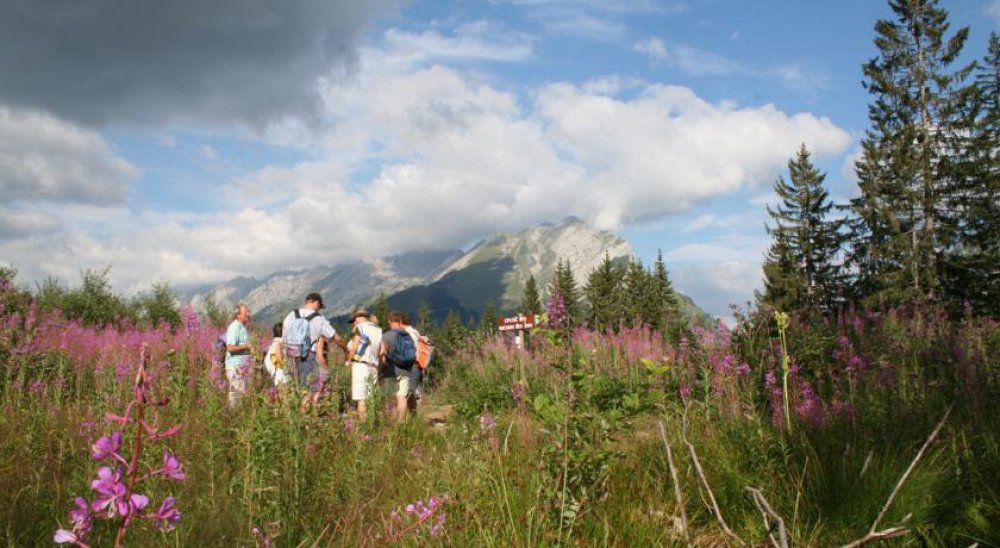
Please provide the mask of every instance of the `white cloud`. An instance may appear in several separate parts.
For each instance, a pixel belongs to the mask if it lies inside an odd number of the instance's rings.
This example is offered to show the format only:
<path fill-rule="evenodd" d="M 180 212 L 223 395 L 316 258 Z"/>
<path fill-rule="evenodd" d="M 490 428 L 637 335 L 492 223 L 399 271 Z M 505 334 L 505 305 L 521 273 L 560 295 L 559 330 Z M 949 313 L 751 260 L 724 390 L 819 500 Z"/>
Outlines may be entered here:
<path fill-rule="evenodd" d="M 112 211 L 66 211 L 59 219 L 65 234 L 46 247 L 33 235 L 0 242 L 0 256 L 19 257 L 23 276 L 74 278 L 79 269 L 113 264 L 113 279 L 120 287 L 141 288 L 148 280 L 166 276 L 175 284 L 216 281 L 238 275 L 262 275 L 276 270 L 328 264 L 407 250 L 454 247 L 495 231 L 513 229 L 574 214 L 598 226 L 611 229 L 689 209 L 706 200 L 769 181 L 783 168 L 789 152 L 805 141 L 816 158 L 841 153 L 850 137 L 829 120 L 807 113 L 787 114 L 770 105 L 750 108 L 705 101 L 689 89 L 607 77 L 582 84 L 552 83 L 521 96 L 486 82 L 474 73 L 438 65 L 404 69 L 385 60 L 394 50 L 364 50 L 356 79 L 324 82 L 320 90 L 329 125 L 320 129 L 290 126 L 286 138 L 308 143 L 312 159 L 292 166 L 264 168 L 230 182 L 224 193 L 229 210 L 200 214 L 119 209 Z M 718 245 L 677 249 L 670 262 L 730 260 L 759 263 L 759 255 L 738 257 Z M 375 174 L 356 179 L 361 166 L 379 165 Z"/>
<path fill-rule="evenodd" d="M 655 37 L 649 37 L 651 38 L 637 42 L 633 46 L 633 50 L 651 57 L 653 60 L 662 61 L 666 60 L 668 56 L 666 48 L 662 40 Z"/>
<path fill-rule="evenodd" d="M 713 214 L 708 213 L 706 214 L 701 214 L 691 221 L 682 229 L 681 233 L 687 233 L 696 232 L 713 225 L 717 220 L 717 216 Z"/>
<path fill-rule="evenodd" d="M 499 2 L 514 5 L 526 9 L 528 16 L 540 24 L 549 33 L 571 36 L 598 41 L 612 41 L 621 39 L 626 33 L 627 28 L 621 19 L 638 14 L 676 15 L 687 11 L 687 6 L 681 1 L 633 0 L 494 0 Z"/>
<path fill-rule="evenodd" d="M 983 9 L 984 13 L 994 18 L 997 24 L 1000 25 L 1000 0 L 992 0 L 985 5 Z"/>
<path fill-rule="evenodd" d="M 736 63 L 722 56 L 691 46 L 680 44 L 672 44 L 668 47 L 660 38 L 652 37 L 638 42 L 633 45 L 633 50 L 650 58 L 653 62 L 675 67 L 690 74 L 697 75 L 717 75 L 741 72 L 749 72 L 741 67 Z"/>
<path fill-rule="evenodd" d="M 413 33 L 394 28 L 387 30 L 383 35 L 383 50 L 380 56 L 384 63 L 410 67 L 429 62 L 486 61 L 509 62 L 524 61 L 532 56 L 534 38 L 529 34 L 509 30 L 487 21 L 479 21 L 456 27 L 449 36 L 435 30 Z"/>
<path fill-rule="evenodd" d="M 730 317 L 730 304 L 742 305 L 754 299 L 754 291 L 761 289 L 763 276 L 760 261 L 723 261 L 712 263 L 679 267 L 671 270 L 671 276 L 675 288 L 685 295 L 694 296 L 698 305 L 717 318 L 726 319 Z"/>
<path fill-rule="evenodd" d="M 15 109 L 0 104 L 0 200 L 7 203 L 23 200 L 42 200 L 99 203 L 122 202 L 129 182 L 138 175 L 138 170 L 114 151 L 97 132 L 86 130 L 39 111 Z"/>

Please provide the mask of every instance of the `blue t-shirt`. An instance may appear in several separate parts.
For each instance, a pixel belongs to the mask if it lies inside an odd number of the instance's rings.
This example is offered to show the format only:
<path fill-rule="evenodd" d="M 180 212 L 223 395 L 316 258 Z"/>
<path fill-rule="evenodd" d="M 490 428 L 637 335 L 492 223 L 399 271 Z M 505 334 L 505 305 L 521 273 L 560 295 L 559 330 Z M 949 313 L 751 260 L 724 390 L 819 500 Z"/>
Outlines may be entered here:
<path fill-rule="evenodd" d="M 225 339 L 227 345 L 241 345 L 249 343 L 249 334 L 245 326 L 237 320 L 234 320 L 227 329 Z M 233 353 L 227 351 L 225 362 L 225 367 L 237 367 L 241 366 L 250 359 L 250 350 Z"/>

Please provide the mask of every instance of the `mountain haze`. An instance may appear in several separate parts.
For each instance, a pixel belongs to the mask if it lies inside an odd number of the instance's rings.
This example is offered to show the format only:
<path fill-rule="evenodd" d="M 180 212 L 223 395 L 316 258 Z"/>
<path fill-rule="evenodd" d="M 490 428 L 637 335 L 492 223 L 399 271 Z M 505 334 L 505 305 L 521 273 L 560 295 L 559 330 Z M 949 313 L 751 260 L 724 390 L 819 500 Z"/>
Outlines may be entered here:
<path fill-rule="evenodd" d="M 414 252 L 383 258 L 366 259 L 341 265 L 275 273 L 260 280 L 243 277 L 212 287 L 202 287 L 187 292 L 182 296 L 196 308 L 203 308 L 209 294 L 219 304 L 231 305 L 245 301 L 262 321 L 276 321 L 312 291 L 320 292 L 327 306 L 325 313 L 331 316 L 344 315 L 357 305 L 371 305 L 381 293 L 387 295 L 390 307 L 414 314 L 425 304 L 434 319 L 441 320 L 451 311 L 456 311 L 465 319 L 478 318 L 490 302 L 500 312 L 516 312 L 528 277 L 534 275 L 544 298 L 556 263 L 559 259 L 569 260 L 579 285 L 583 286 L 587 277 L 603 260 L 606 253 L 612 260 L 626 261 L 632 258 L 632 249 L 628 242 L 606 231 L 598 231 L 576 218 L 570 217 L 557 224 L 546 223 L 514 233 L 500 233 L 480 242 L 467 251 L 453 250 Z M 686 307 L 703 314 L 693 305 Z M 681 301 L 691 302 L 682 296 Z"/>

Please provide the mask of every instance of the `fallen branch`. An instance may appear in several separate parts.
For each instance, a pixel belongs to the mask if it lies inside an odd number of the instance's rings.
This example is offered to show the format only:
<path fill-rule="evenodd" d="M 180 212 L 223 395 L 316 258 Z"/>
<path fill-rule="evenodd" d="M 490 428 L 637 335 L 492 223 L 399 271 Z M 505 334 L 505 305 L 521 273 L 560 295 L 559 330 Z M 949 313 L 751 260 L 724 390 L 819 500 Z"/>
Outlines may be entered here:
<path fill-rule="evenodd" d="M 659 421 L 659 430 L 666 452 L 674 488 L 675 499 L 680 513 L 681 525 L 686 544 L 690 545 L 690 539 L 686 513 L 677 470 L 673 460 L 671 448 L 668 441 L 662 421 Z"/>
<path fill-rule="evenodd" d="M 776 548 L 788 548 L 788 537 L 785 523 L 782 517 L 773 509 L 759 489 L 747 486 L 746 490 L 750 492 L 755 503 L 762 515 L 768 531 L 768 536 L 772 544 Z M 775 521 L 774 527 L 770 524 L 769 517 Z M 778 538 L 774 537 L 774 529 L 778 530 Z"/>
<path fill-rule="evenodd" d="M 899 480 L 874 521 L 868 533 L 863 537 L 845 545 L 844 548 L 852 548 L 863 545 L 871 541 L 905 535 L 910 531 L 904 526 L 891 527 L 882 531 L 877 531 L 879 524 L 887 512 L 895 498 L 923 456 L 930 445 L 937 437 L 954 407 L 953 403 L 946 411 L 942 418 L 928 437 L 921 448 Z"/>
<path fill-rule="evenodd" d="M 702 486 L 707 492 L 710 503 L 710 509 L 715 515 L 720 526 L 727 535 L 734 539 L 739 545 L 743 546 L 747 544 L 737 535 L 732 531 L 726 522 L 719 508 L 713 492 L 708 482 L 694 447 L 688 440 L 686 434 L 687 420 L 686 422 L 687 408 L 685 408 L 682 427 L 681 436 L 683 441 L 688 448 L 691 457 L 695 468 L 696 474 Z"/>

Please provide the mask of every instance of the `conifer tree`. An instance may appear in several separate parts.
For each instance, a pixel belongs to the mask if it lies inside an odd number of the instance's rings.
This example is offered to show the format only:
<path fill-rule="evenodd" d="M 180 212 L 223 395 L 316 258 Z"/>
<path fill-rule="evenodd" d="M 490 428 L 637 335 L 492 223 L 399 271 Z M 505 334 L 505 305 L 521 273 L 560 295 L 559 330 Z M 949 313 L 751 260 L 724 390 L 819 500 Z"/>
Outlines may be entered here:
<path fill-rule="evenodd" d="M 671 282 L 662 254 L 662 250 L 658 250 L 657 259 L 652 274 L 654 282 L 653 286 L 655 293 L 653 297 L 656 304 L 655 317 L 650 322 L 654 329 L 663 330 L 667 329 L 670 318 L 677 319 L 678 309 L 678 299 Z"/>
<path fill-rule="evenodd" d="M 944 288 L 952 301 L 956 303 L 968 302 L 979 312 L 997 315 L 1000 310 L 1000 37 L 994 31 L 990 37 L 987 53 L 976 69 L 974 92 L 968 96 L 965 111 L 971 131 L 959 135 L 968 138 L 968 146 L 960 148 L 963 153 L 955 163 L 959 174 L 954 191 L 950 196 L 949 210 L 956 213 L 955 229 L 958 234 L 957 243 L 944 258 Z"/>
<path fill-rule="evenodd" d="M 569 327 L 577 325 L 581 322 L 584 316 L 580 292 L 569 260 L 565 260 L 560 259 L 554 272 L 553 278 L 553 282 L 550 294 L 557 292 L 562 295 L 567 314 Z"/>
<path fill-rule="evenodd" d="M 640 258 L 629 262 L 624 274 L 624 284 L 623 298 L 624 320 L 626 324 L 634 327 L 650 322 L 651 315 L 655 315 L 655 298 L 653 294 L 653 286 L 650 274 L 644 267 Z"/>
<path fill-rule="evenodd" d="M 823 185 L 826 177 L 813 166 L 808 150 L 803 143 L 794 158 L 788 162 L 789 182 L 779 175 L 773 187 L 781 201 L 774 210 L 768 205 L 767 210 L 775 224 L 766 230 L 775 239 L 765 263 L 765 285 L 764 302 L 783 310 L 792 310 L 807 307 L 830 308 L 834 303 L 839 283 L 838 267 L 834 262 L 840 246 L 838 233 L 840 221 L 827 220 L 828 215 L 833 206 Z"/>
<path fill-rule="evenodd" d="M 428 305 L 426 301 L 421 303 L 418 313 L 418 318 L 416 328 L 422 333 L 428 333 L 432 326 L 432 322 L 430 312 Z"/>
<path fill-rule="evenodd" d="M 526 314 L 540 314 L 543 310 L 541 300 L 538 289 L 537 283 L 533 275 L 530 275 L 525 285 L 521 303 L 521 313 Z"/>
<path fill-rule="evenodd" d="M 874 96 L 868 110 L 872 125 L 863 142 L 864 155 L 858 166 L 860 197 L 851 203 L 856 217 L 852 223 L 854 245 L 852 262 L 861 264 L 859 275 L 876 276 L 877 280 L 866 279 L 866 284 L 894 296 L 914 296 L 936 298 L 940 291 L 941 281 L 939 259 L 954 244 L 956 217 L 950 215 L 946 207 L 955 186 L 954 160 L 957 147 L 963 147 L 961 135 L 968 132 L 960 101 L 969 92 L 964 82 L 973 65 L 949 72 L 947 68 L 957 60 L 968 34 L 966 27 L 948 37 L 947 11 L 937 7 L 937 0 L 888 0 L 896 19 L 878 21 L 875 27 L 878 56 L 864 65 L 865 87 Z M 888 257 L 877 244 L 860 245 L 866 232 L 885 241 Z"/>
<path fill-rule="evenodd" d="M 388 299 L 385 293 L 381 291 L 376 301 L 373 312 L 377 317 L 379 326 L 383 329 L 386 329 L 388 325 L 388 317 L 390 312 L 389 308 Z"/>
<path fill-rule="evenodd" d="M 498 327 L 498 316 L 496 306 L 491 300 L 485 306 L 480 319 L 480 330 L 485 334 L 492 334 L 496 332 Z"/>
<path fill-rule="evenodd" d="M 591 328 L 601 331 L 608 329 L 617 329 L 624 317 L 623 297 L 623 285 L 624 269 L 611 261 L 609 254 L 606 252 L 604 260 L 589 276 L 584 291 L 589 307 L 587 319 Z"/>

